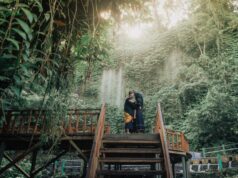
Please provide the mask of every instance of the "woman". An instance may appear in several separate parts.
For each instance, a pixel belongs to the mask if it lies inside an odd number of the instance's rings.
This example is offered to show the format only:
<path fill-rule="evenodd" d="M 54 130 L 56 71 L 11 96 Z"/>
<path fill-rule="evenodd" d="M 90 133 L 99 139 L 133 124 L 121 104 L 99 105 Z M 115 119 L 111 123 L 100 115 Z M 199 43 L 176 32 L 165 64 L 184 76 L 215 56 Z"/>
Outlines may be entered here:
<path fill-rule="evenodd" d="M 124 107 L 124 116 L 125 128 L 125 132 L 128 133 L 132 133 L 134 130 L 135 129 L 133 125 L 133 121 L 135 118 L 136 101 L 134 95 L 135 94 L 131 91 L 130 90 L 129 95 L 125 102 Z"/>

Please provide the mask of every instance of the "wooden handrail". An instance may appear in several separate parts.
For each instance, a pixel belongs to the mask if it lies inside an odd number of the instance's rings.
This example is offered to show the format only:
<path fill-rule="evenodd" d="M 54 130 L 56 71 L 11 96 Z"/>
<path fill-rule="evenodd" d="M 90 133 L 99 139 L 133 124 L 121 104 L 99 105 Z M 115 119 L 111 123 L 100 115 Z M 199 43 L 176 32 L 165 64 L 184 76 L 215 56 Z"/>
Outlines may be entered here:
<path fill-rule="evenodd" d="M 47 131 L 46 123 L 47 116 L 54 117 L 56 114 L 55 113 L 51 114 L 52 111 L 46 110 L 37 110 L 33 109 L 31 110 L 7 110 L 2 113 L 1 111 L 0 116 L 5 116 L 5 120 L 2 127 L 0 127 L 0 134 L 9 134 L 13 135 L 20 134 L 29 134 L 38 135 Z M 65 115 L 60 117 L 65 117 L 68 119 L 61 118 L 62 122 L 57 124 L 64 129 L 66 134 L 83 133 L 85 132 L 90 133 L 94 133 L 96 127 L 100 112 L 100 110 L 96 109 L 71 109 L 66 111 Z"/>
<path fill-rule="evenodd" d="M 166 129 L 167 140 L 168 144 L 169 150 L 185 152 L 188 153 L 189 151 L 189 144 L 185 137 L 183 132 L 180 132 L 169 129 Z"/>
<path fill-rule="evenodd" d="M 163 120 L 160 104 L 159 103 L 157 107 L 156 122 L 155 129 L 155 133 L 159 133 L 162 147 L 164 159 L 165 168 L 166 174 L 166 178 L 173 178 L 173 176 L 171 164 L 170 159 L 168 146 L 167 141 L 166 132 Z"/>
<path fill-rule="evenodd" d="M 100 149 L 102 140 L 104 133 L 105 115 L 106 109 L 105 104 L 103 104 L 101 110 L 95 134 L 93 142 L 93 145 L 91 151 L 89 162 L 87 170 L 86 178 L 95 178 L 97 169 L 98 167 L 99 159 L 98 161 Z"/>

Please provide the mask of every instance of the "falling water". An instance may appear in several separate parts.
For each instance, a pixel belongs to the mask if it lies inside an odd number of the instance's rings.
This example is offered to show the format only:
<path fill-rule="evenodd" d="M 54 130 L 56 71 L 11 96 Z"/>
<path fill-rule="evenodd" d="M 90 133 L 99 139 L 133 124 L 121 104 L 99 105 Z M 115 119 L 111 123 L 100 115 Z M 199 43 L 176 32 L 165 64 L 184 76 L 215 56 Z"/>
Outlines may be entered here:
<path fill-rule="evenodd" d="M 123 96 L 122 96 L 124 88 L 123 83 L 123 77 L 122 72 L 123 74 L 122 68 L 121 68 L 117 70 L 112 69 L 106 70 L 103 71 L 101 82 L 101 94 L 100 92 L 101 97 L 101 101 L 104 102 L 108 103 L 112 105 L 120 107 L 122 104 L 122 100 Z"/>

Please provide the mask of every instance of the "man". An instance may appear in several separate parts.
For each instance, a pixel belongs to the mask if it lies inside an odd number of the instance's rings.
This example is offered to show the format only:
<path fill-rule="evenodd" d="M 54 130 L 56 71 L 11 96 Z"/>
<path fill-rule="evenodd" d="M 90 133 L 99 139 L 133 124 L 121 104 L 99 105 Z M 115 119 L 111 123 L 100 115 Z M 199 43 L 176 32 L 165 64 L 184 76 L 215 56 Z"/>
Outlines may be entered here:
<path fill-rule="evenodd" d="M 134 126 L 136 129 L 135 131 L 140 133 L 144 133 L 144 120 L 142 111 L 143 107 L 143 98 L 142 94 L 141 94 L 137 92 L 133 91 L 135 97 L 136 103 L 136 117 L 135 121 Z"/>
<path fill-rule="evenodd" d="M 135 128 L 134 129 L 134 125 L 133 123 L 135 118 L 136 102 L 135 98 L 134 93 L 135 92 L 131 91 L 130 90 L 129 95 L 125 102 L 124 107 L 124 117 L 125 127 L 125 131 L 126 133 L 130 133 L 134 132 Z"/>

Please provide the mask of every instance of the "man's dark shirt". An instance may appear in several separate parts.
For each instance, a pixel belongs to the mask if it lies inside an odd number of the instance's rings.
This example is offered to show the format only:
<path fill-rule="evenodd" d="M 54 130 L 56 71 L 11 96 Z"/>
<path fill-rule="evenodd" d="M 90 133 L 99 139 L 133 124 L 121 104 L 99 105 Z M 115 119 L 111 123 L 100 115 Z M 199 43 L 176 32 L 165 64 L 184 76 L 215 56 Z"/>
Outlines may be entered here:
<path fill-rule="evenodd" d="M 135 92 L 135 96 L 137 107 L 141 107 L 142 109 L 143 105 L 143 96 L 139 93 Z"/>

